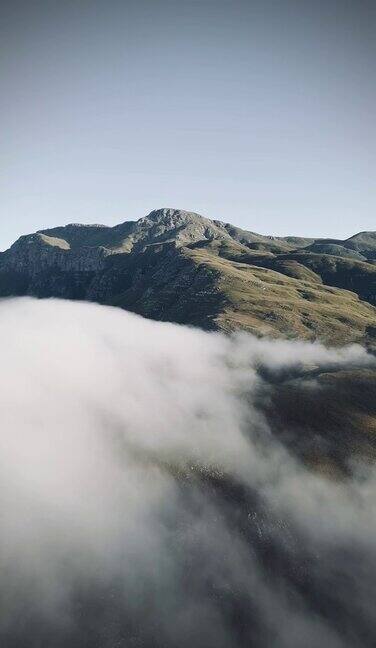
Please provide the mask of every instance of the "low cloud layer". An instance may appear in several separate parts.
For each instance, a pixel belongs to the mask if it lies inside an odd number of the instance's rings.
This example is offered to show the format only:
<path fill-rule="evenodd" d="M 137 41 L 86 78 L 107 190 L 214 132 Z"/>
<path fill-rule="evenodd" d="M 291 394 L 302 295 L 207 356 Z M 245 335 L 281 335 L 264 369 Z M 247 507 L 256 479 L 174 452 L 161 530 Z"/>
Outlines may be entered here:
<path fill-rule="evenodd" d="M 239 648 L 246 646 L 290 648 L 323 646 L 333 648 L 376 645 L 374 605 L 376 598 L 376 499 L 373 468 L 358 459 L 350 477 L 328 478 L 308 469 L 285 436 L 277 436 L 269 414 L 275 385 L 287 378 L 294 384 L 304 379 L 307 390 L 318 391 L 317 372 L 365 370 L 375 364 L 360 346 L 331 351 L 317 344 L 258 340 L 248 335 L 229 337 L 151 321 L 114 309 L 87 304 L 21 299 L 0 302 L 1 391 L 0 468 L 0 644 L 6 648 L 120 647 Z"/>

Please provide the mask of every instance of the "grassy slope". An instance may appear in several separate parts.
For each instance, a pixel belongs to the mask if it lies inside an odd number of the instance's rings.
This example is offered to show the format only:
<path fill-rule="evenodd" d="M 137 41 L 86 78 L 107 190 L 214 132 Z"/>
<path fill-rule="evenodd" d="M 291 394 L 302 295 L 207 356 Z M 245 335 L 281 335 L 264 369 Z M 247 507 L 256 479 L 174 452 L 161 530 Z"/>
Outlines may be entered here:
<path fill-rule="evenodd" d="M 360 301 L 354 293 L 322 284 L 319 277 L 313 272 L 300 275 L 298 279 L 269 269 L 249 264 L 251 259 L 247 258 L 247 263 L 230 260 L 213 253 L 209 246 L 205 248 L 185 249 L 184 253 L 198 266 L 203 266 L 216 273 L 216 284 L 222 299 L 222 304 L 216 317 L 216 323 L 219 328 L 228 331 L 240 328 L 258 334 L 287 337 L 299 337 L 303 339 L 320 339 L 330 344 L 344 344 L 349 342 L 365 340 L 373 348 L 376 340 L 372 337 L 372 328 L 376 323 L 376 309 L 370 305 Z"/>
<path fill-rule="evenodd" d="M 259 265 L 284 273 L 287 266 L 293 264 L 305 267 L 320 277 L 323 283 L 332 286 L 352 291 L 356 293 L 364 300 L 372 304 L 376 304 L 376 265 L 370 263 L 347 258 L 342 258 L 337 256 L 299 252 L 254 261 Z"/>

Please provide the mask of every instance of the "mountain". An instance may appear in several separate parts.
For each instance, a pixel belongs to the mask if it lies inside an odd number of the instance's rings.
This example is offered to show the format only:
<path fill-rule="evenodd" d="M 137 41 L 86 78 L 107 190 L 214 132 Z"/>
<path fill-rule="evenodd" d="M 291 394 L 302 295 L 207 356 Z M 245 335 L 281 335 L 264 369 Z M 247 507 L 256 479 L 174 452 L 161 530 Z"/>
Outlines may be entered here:
<path fill-rule="evenodd" d="M 290 338 L 318 339 L 330 344 L 360 342 L 372 349 L 376 348 L 376 232 L 362 232 L 346 240 L 267 236 L 243 230 L 230 224 L 208 219 L 194 213 L 175 209 L 159 209 L 136 221 L 128 221 L 114 227 L 75 224 L 43 230 L 22 237 L 0 256 L 0 296 L 27 295 L 87 300 L 118 306 L 151 318 L 193 325 L 213 330 L 246 330 L 259 335 Z"/>

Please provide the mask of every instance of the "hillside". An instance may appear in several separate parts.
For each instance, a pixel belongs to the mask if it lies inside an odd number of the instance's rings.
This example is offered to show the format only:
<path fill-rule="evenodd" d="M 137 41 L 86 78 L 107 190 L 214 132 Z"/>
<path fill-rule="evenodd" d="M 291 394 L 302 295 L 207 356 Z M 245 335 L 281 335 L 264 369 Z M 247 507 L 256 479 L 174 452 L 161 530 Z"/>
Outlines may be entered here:
<path fill-rule="evenodd" d="M 194 325 L 207 329 L 230 331 L 239 329 L 273 337 L 319 339 L 331 344 L 360 342 L 374 349 L 376 345 L 376 232 L 363 232 L 344 241 L 321 239 L 303 239 L 293 236 L 281 238 L 249 232 L 217 220 L 210 220 L 195 213 L 172 209 L 159 209 L 136 221 L 128 221 L 114 227 L 75 224 L 44 230 L 22 237 L 0 256 L 0 296 L 25 295 L 86 300 L 119 306 L 150 318 Z"/>

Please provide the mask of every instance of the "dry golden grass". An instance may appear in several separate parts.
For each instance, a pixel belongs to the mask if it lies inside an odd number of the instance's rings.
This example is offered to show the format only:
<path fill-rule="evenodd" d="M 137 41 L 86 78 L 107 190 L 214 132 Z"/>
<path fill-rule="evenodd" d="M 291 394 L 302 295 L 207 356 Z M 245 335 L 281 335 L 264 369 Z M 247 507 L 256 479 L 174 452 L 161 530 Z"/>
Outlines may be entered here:
<path fill-rule="evenodd" d="M 217 286 L 223 298 L 223 306 L 216 320 L 219 328 L 228 331 L 239 329 L 247 330 L 255 334 L 276 337 L 300 338 L 309 340 L 318 339 L 332 345 L 337 345 L 366 340 L 370 347 L 374 346 L 376 341 L 368 339 L 367 328 L 376 325 L 376 308 L 360 300 L 356 294 L 349 291 L 324 285 L 318 281 L 314 273 L 300 278 L 291 277 L 272 270 L 227 259 L 214 254 L 208 248 L 188 250 L 184 252 L 198 265 L 203 265 L 217 273 Z"/>

